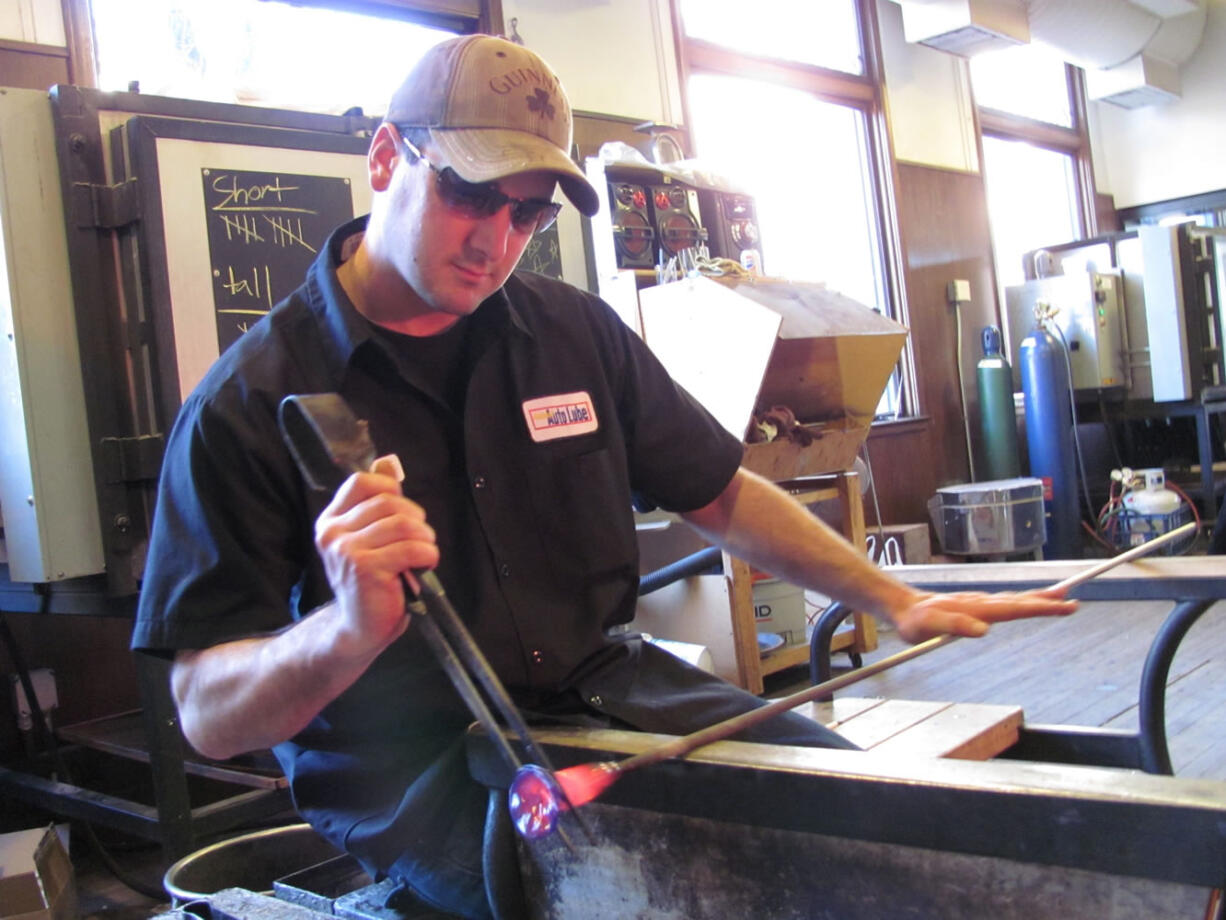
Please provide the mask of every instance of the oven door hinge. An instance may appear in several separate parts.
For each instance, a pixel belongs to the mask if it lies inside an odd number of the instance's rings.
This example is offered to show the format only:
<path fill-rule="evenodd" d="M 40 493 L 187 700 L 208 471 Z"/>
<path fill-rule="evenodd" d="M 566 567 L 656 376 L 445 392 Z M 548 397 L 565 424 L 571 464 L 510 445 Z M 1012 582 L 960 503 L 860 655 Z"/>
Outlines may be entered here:
<path fill-rule="evenodd" d="M 131 483 L 156 480 L 160 472 L 164 449 L 164 438 L 162 434 L 154 434 L 126 437 L 106 437 L 101 440 L 103 470 L 106 481 L 112 483 Z"/>
<path fill-rule="evenodd" d="M 140 204 L 136 177 L 114 185 L 75 183 L 72 188 L 72 201 L 73 217 L 78 227 L 87 228 L 118 229 L 137 222 L 140 218 Z"/>

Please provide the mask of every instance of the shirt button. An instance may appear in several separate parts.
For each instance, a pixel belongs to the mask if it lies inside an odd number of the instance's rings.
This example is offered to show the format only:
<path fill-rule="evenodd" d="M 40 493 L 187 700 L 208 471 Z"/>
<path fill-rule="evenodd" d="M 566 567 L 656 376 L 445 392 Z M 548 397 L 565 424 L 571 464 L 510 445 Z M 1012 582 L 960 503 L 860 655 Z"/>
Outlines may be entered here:
<path fill-rule="evenodd" d="M 603 698 L 599 695 L 592 695 L 589 699 L 589 704 L 593 706 L 598 708 L 603 705 Z"/>
<path fill-rule="evenodd" d="M 481 490 L 487 488 L 487 480 L 482 476 L 476 476 L 473 480 L 473 485 L 474 489 Z"/>
<path fill-rule="evenodd" d="M 534 664 L 539 665 L 543 663 L 543 656 L 540 650 L 533 650 L 531 653 L 531 658 Z"/>
<path fill-rule="evenodd" d="M 504 563 L 499 566 L 499 573 L 504 579 L 510 576 L 511 570 L 509 564 Z"/>

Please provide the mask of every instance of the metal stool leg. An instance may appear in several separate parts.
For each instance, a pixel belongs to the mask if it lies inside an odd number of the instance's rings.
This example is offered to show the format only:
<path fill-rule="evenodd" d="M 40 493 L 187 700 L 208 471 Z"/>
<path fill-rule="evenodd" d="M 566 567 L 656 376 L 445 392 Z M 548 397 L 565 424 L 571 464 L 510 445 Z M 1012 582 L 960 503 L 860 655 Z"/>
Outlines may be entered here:
<path fill-rule="evenodd" d="M 1174 775 L 1166 739 L 1165 704 L 1166 683 L 1170 668 L 1180 643 L 1190 628 L 1215 601 L 1211 600 L 1182 601 L 1168 615 L 1152 642 L 1143 670 L 1139 694 L 1139 711 L 1140 733 L 1138 739 L 1142 768 L 1148 773 Z"/>
<path fill-rule="evenodd" d="M 854 613 L 852 609 L 838 602 L 834 602 L 819 617 L 814 627 L 810 642 L 810 682 L 815 685 L 829 680 L 832 675 L 831 656 L 831 645 L 833 637 L 840 624 Z M 826 703 L 831 697 L 827 696 L 817 700 Z M 860 664 L 853 659 L 853 663 Z"/>

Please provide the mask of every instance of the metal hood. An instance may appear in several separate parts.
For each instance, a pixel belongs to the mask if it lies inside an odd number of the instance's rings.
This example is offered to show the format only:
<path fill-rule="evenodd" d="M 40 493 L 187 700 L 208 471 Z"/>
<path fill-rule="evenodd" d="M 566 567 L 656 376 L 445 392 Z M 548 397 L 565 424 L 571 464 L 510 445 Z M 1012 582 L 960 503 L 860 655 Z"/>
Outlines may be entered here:
<path fill-rule="evenodd" d="M 905 39 L 964 56 L 1030 42 L 1044 45 L 1086 71 L 1089 97 L 1132 107 L 1179 97 L 1178 69 L 1198 47 L 1206 19 L 1205 0 L 896 0 L 902 7 Z"/>

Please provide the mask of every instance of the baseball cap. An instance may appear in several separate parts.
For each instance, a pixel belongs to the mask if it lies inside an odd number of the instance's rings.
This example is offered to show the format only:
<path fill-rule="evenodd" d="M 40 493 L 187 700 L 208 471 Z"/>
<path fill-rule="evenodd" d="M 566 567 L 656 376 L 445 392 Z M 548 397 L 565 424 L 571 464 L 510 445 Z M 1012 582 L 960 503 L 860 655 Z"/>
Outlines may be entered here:
<path fill-rule="evenodd" d="M 450 166 L 464 181 L 487 182 L 518 173 L 540 169 L 555 174 L 564 193 L 583 215 L 592 216 L 599 208 L 599 195 L 569 155 L 572 138 L 572 111 L 558 78 L 539 56 L 522 46 L 495 36 L 476 34 L 443 41 L 426 52 L 393 95 L 384 120 L 395 125 L 429 129 L 432 158 L 441 167 Z"/>

